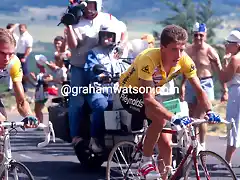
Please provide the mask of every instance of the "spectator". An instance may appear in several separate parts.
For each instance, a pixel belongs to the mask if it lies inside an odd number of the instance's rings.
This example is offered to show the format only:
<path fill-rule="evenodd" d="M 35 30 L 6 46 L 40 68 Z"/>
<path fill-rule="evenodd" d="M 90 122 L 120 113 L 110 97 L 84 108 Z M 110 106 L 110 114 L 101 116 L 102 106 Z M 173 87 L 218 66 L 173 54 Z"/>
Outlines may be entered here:
<path fill-rule="evenodd" d="M 144 40 L 138 39 L 133 39 L 135 40 L 130 40 L 128 43 L 127 48 L 128 46 L 128 58 L 132 59 L 131 60 L 132 63 L 134 60 L 137 56 L 139 54 L 143 51 L 148 48 L 148 42 Z"/>
<path fill-rule="evenodd" d="M 146 40 L 148 43 L 148 47 L 150 48 L 154 48 L 155 46 L 155 39 L 153 35 L 149 34 L 144 34 L 141 38 L 142 40 Z"/>
<path fill-rule="evenodd" d="M 106 21 L 106 25 L 102 26 L 99 35 L 99 45 L 89 51 L 86 62 L 85 67 L 87 72 L 86 77 L 91 85 L 95 87 L 95 83 L 93 83 L 96 79 L 96 75 L 92 71 L 93 66 L 96 64 L 102 64 L 112 76 L 117 75 L 114 73 L 119 73 L 120 76 L 122 72 L 126 71 L 129 65 L 125 63 L 118 59 L 121 57 L 122 50 L 121 49 L 121 44 L 124 37 L 121 35 L 122 29 L 121 31 L 122 22 L 118 21 L 116 24 L 110 21 L 108 24 Z M 107 88 L 101 92 L 103 93 L 91 93 L 87 94 L 86 99 L 92 111 L 91 137 L 89 147 L 95 152 L 101 152 L 104 144 L 104 112 L 108 107 L 112 105 L 112 95 L 107 89 L 112 85 L 106 84 L 108 85 L 103 86 Z M 103 74 L 97 76 L 100 78 Z"/>
<path fill-rule="evenodd" d="M 231 167 L 231 163 L 232 157 L 236 149 L 240 147 L 240 132 L 239 128 L 240 114 L 240 31 L 236 30 L 233 30 L 228 37 L 227 36 L 225 47 L 226 45 L 226 54 L 224 58 L 225 64 L 223 68 L 219 74 L 220 75 L 220 79 L 223 83 L 227 83 L 228 87 L 228 99 L 226 111 L 226 119 L 230 122 L 232 118 L 235 120 L 236 126 L 236 130 L 235 132 L 233 127 L 228 134 L 227 147 L 226 152 L 225 159 L 230 165 Z"/>
<path fill-rule="evenodd" d="M 63 82 L 67 80 L 67 68 L 65 66 L 64 62 L 65 56 L 62 54 L 60 54 L 55 56 L 55 64 L 53 65 L 54 64 L 50 62 L 46 62 L 46 63 L 50 69 L 54 72 L 53 79 L 51 82 L 54 83 L 54 86 L 55 84 L 58 90 L 58 96 L 62 96 L 61 91 L 61 89 Z"/>
<path fill-rule="evenodd" d="M 70 61 L 71 67 L 70 87 L 80 87 L 86 85 L 86 80 L 84 76 L 84 65 L 87 57 L 88 51 L 97 45 L 98 41 L 98 33 L 103 22 L 110 19 L 114 21 L 114 20 L 118 21 L 115 17 L 107 13 L 101 12 L 102 6 L 102 0 L 92 0 L 90 1 L 86 1 L 87 5 L 85 9 L 82 17 L 79 17 L 80 21 L 76 24 L 67 26 L 67 43 L 72 53 Z M 69 106 L 70 133 L 72 138 L 72 142 L 75 148 L 77 144 L 83 140 L 80 136 L 80 120 L 84 118 L 83 116 L 82 107 L 84 103 L 84 98 L 83 94 L 79 94 L 75 96 L 70 95 Z"/>
<path fill-rule="evenodd" d="M 16 46 L 17 48 L 17 43 L 19 38 L 17 34 L 14 32 L 15 30 L 19 25 L 20 24 L 14 24 L 10 23 L 6 26 L 6 30 L 7 29 L 12 33 L 14 38 L 16 42 Z"/>
<path fill-rule="evenodd" d="M 32 51 L 33 42 L 33 38 L 32 37 L 27 30 L 27 26 L 24 24 L 20 24 L 19 27 L 20 36 L 17 44 L 17 48 L 16 53 L 17 51 L 17 57 L 20 59 L 23 71 L 23 75 L 24 75 L 23 79 L 22 83 L 23 82 L 24 91 L 26 92 L 27 90 L 26 83 L 28 79 L 28 64 L 29 56 Z"/>
<path fill-rule="evenodd" d="M 35 105 L 34 109 L 36 116 L 41 124 L 42 122 L 43 124 L 43 115 L 42 111 L 48 99 L 48 82 L 52 80 L 52 77 L 47 74 L 45 66 L 47 60 L 45 56 L 41 55 L 36 55 L 35 57 L 36 61 L 36 65 L 39 70 L 39 72 L 37 75 L 31 71 L 30 76 L 36 83 L 33 85 L 36 86 L 35 93 Z M 30 80 L 29 82 L 31 82 Z"/>
<path fill-rule="evenodd" d="M 218 71 L 222 69 L 221 61 L 217 52 L 212 46 L 206 43 L 207 33 L 207 29 L 206 24 L 196 22 L 193 26 L 193 43 L 185 49 L 186 53 L 192 58 L 196 66 L 198 78 L 200 79 L 201 85 L 204 90 L 207 93 L 208 97 L 211 101 L 215 99 L 213 77 L 214 71 Z M 204 109 L 202 109 L 202 104 L 197 101 L 197 95 L 195 92 L 193 87 L 190 82 L 183 77 L 182 84 L 180 90 L 180 98 L 183 102 L 184 100 L 188 103 L 189 111 L 189 115 L 192 117 L 203 118 L 206 113 Z M 198 127 L 199 131 L 199 139 L 201 146 L 202 150 L 206 149 L 206 144 L 207 124 L 202 124 Z M 222 100 L 227 100 L 227 89 L 226 84 L 223 83 Z M 191 70 L 193 71 L 194 66 Z"/>
<path fill-rule="evenodd" d="M 61 54 L 65 54 L 68 60 L 71 56 L 71 53 L 68 49 L 68 47 L 66 41 L 66 35 L 65 38 L 61 36 L 58 36 L 54 38 L 54 45 L 56 50 L 54 54 L 55 56 Z"/>

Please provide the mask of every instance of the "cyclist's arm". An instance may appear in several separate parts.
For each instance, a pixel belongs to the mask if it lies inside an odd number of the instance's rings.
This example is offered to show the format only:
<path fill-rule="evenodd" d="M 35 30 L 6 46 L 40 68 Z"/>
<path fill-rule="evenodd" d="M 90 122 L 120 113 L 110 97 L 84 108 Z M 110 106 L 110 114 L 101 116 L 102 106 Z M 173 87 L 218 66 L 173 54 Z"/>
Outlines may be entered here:
<path fill-rule="evenodd" d="M 155 93 L 147 92 L 143 94 L 145 109 L 146 116 L 150 119 L 157 119 L 161 120 L 165 119 L 170 121 L 174 115 L 174 114 L 169 111 L 162 105 L 156 100 L 155 99 Z M 141 79 L 140 80 L 140 86 L 150 88 L 148 87 L 153 87 L 154 89 L 153 83 L 152 81 L 148 81 Z"/>
<path fill-rule="evenodd" d="M 160 121 L 164 119 L 169 120 L 169 122 L 172 118 L 174 114 L 173 114 L 170 112 L 162 105 L 157 101 L 155 99 L 155 90 L 151 91 L 149 91 L 150 86 L 153 90 L 154 86 L 153 79 L 152 80 L 152 75 L 154 71 L 155 67 L 150 57 L 146 56 L 140 56 L 140 61 L 139 59 L 137 66 L 136 64 L 138 71 L 138 76 L 140 80 L 140 87 L 145 87 L 145 93 L 143 94 L 145 109 L 146 116 L 150 119 L 159 119 Z"/>
<path fill-rule="evenodd" d="M 32 114 L 29 104 L 25 98 L 24 90 L 22 84 L 22 82 L 18 82 L 20 81 L 16 82 L 13 82 L 13 88 L 15 93 L 15 97 L 17 105 L 17 107 L 18 111 L 21 116 L 25 117 L 29 115 L 33 115 Z"/>
<path fill-rule="evenodd" d="M 15 97 L 17 105 L 17 107 L 18 111 L 21 116 L 25 117 L 32 114 L 29 104 L 25 98 L 24 89 L 23 90 L 22 79 L 23 75 L 21 67 L 21 64 L 18 58 L 17 60 L 15 60 L 14 64 L 11 69 L 10 71 L 10 75 L 12 79 L 13 83 L 13 88 L 15 93 Z"/>

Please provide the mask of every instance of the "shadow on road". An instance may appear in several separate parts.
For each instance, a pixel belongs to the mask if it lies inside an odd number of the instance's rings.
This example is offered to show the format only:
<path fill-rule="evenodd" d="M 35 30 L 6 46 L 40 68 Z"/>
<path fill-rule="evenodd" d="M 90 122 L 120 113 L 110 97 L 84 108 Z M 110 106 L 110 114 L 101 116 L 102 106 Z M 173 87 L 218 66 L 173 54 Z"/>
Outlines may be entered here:
<path fill-rule="evenodd" d="M 49 161 L 44 161 L 40 162 L 21 162 L 23 163 L 29 168 L 36 180 L 66 180 L 66 176 L 68 180 L 80 180 L 78 179 L 87 180 L 104 180 L 105 174 L 105 168 L 101 168 L 97 170 L 93 171 L 94 170 L 87 170 L 82 167 L 79 163 L 69 162 L 59 161 L 55 162 Z"/>

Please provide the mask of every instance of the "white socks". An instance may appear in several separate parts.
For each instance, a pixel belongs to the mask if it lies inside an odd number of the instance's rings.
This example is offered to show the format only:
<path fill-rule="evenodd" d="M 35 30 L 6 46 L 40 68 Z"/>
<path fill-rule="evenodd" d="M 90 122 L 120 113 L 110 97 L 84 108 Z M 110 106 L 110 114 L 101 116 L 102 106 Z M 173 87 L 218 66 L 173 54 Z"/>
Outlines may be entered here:
<path fill-rule="evenodd" d="M 205 141 L 204 143 L 200 143 L 204 150 L 205 150 L 206 146 Z"/>

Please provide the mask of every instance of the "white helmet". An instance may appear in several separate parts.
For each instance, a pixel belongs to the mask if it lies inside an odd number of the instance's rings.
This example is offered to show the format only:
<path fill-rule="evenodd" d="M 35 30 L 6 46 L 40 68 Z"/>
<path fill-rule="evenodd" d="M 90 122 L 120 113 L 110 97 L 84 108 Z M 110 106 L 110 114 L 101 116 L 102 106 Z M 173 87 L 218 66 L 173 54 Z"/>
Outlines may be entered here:
<path fill-rule="evenodd" d="M 128 49 L 129 55 L 130 57 L 128 58 L 136 58 L 136 56 L 146 49 L 148 48 L 148 42 L 145 40 L 137 39 L 133 39 L 135 40 L 130 40 L 128 43 Z"/>
<path fill-rule="evenodd" d="M 111 42 L 107 42 L 107 39 L 104 40 L 105 42 L 106 43 L 110 45 L 111 43 L 111 45 L 115 45 L 119 43 L 120 43 L 121 39 L 122 27 L 121 28 L 122 24 L 121 25 L 120 21 L 110 20 L 105 23 L 105 24 L 101 26 L 99 33 L 99 42 L 102 43 L 103 39 L 104 37 L 108 37 L 109 40 L 111 38 L 112 41 Z"/>
<path fill-rule="evenodd" d="M 102 8 L 102 0 L 89 0 L 86 2 L 96 2 L 97 12 L 101 12 Z"/>

